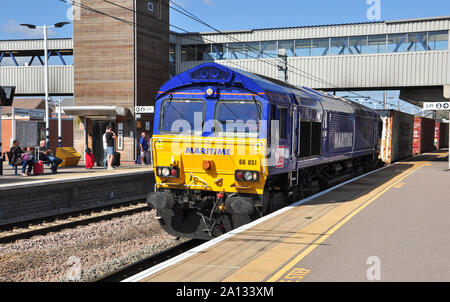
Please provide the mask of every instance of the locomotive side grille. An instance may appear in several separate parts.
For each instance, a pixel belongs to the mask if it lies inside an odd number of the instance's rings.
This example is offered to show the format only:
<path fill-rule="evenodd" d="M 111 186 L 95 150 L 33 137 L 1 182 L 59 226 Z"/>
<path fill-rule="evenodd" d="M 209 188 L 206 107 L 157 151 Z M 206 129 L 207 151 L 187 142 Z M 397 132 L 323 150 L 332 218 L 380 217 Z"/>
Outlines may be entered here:
<path fill-rule="evenodd" d="M 373 118 L 369 117 L 361 116 L 355 116 L 355 129 L 356 135 L 355 150 L 365 149 L 373 147 L 374 142 L 374 122 Z"/>
<path fill-rule="evenodd" d="M 330 153 L 345 152 L 352 152 L 353 142 L 353 122 L 351 114 L 339 113 L 332 113 L 329 115 L 328 128 L 328 148 Z"/>

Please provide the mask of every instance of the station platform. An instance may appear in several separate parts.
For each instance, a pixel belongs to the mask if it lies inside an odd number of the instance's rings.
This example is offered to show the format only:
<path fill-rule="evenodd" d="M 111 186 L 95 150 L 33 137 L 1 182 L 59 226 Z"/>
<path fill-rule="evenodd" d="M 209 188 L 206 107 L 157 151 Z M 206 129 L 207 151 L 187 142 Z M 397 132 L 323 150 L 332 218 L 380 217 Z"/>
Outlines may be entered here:
<path fill-rule="evenodd" d="M 447 254 L 450 249 L 450 174 L 447 170 L 448 150 L 422 155 L 372 172 L 313 196 L 208 242 L 172 259 L 124 280 L 128 282 L 247 282 L 356 281 L 450 281 L 450 261 Z"/>
<path fill-rule="evenodd" d="M 43 175 L 23 177 L 7 170 L 5 175 L 0 176 L 0 227 L 7 226 L 32 220 L 48 218 L 53 216 L 88 210 L 125 203 L 145 201 L 148 194 L 152 191 L 155 182 L 153 168 L 149 166 L 132 165 L 134 166 L 125 166 L 112 170 L 106 170 L 100 167 L 88 171 L 83 167 L 60 167 L 57 174 L 51 174 L 49 169 L 45 169 Z"/>
<path fill-rule="evenodd" d="M 105 176 L 117 174 L 121 174 L 138 173 L 144 171 L 149 172 L 153 172 L 153 167 L 149 165 L 142 166 L 134 164 L 135 165 L 128 165 L 119 167 L 113 170 L 107 170 L 102 167 L 94 167 L 91 169 L 87 169 L 83 166 L 69 167 L 62 167 L 58 168 L 58 173 L 54 174 L 51 173 L 50 168 L 45 167 L 44 174 L 36 176 L 32 175 L 25 177 L 21 175 L 21 167 L 18 168 L 18 175 L 14 175 L 14 169 L 10 166 L 4 163 L 3 170 L 3 175 L 0 175 L 0 188 L 10 188 L 16 186 L 22 186 L 27 184 L 42 183 L 54 183 L 54 182 L 88 178 Z"/>

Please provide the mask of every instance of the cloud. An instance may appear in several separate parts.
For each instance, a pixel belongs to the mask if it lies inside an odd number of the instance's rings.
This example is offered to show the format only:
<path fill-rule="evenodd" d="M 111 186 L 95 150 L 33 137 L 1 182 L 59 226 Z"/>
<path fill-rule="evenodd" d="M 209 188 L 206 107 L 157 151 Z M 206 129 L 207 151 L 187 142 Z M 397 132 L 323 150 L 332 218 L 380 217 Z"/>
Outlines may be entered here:
<path fill-rule="evenodd" d="M 1 31 L 5 33 L 10 35 L 17 36 L 17 38 L 21 38 L 25 37 L 30 38 L 43 38 L 43 33 L 42 29 L 30 29 L 26 27 L 20 25 L 16 20 L 12 19 L 10 19 L 6 25 L 2 28 L 0 28 Z M 48 30 L 48 35 L 49 37 L 57 35 L 56 34 L 52 29 Z"/>
<path fill-rule="evenodd" d="M 214 4 L 214 0 L 203 0 L 204 4 L 208 5 L 209 6 L 213 6 Z"/>

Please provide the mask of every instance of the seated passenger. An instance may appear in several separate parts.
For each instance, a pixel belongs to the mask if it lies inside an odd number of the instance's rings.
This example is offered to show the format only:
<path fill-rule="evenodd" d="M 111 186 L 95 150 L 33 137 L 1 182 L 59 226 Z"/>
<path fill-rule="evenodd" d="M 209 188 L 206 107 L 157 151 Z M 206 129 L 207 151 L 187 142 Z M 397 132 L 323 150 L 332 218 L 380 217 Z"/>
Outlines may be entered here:
<path fill-rule="evenodd" d="M 11 157 L 11 163 L 16 166 L 22 165 L 22 176 L 27 176 L 31 173 L 34 161 L 33 156 L 29 153 L 24 152 L 20 146 L 18 140 L 14 140 L 13 145 L 10 150 Z M 27 173 L 25 173 L 26 168 L 27 169 Z M 27 168 L 28 165 L 28 170 Z"/>
<path fill-rule="evenodd" d="M 49 162 L 51 165 L 51 170 L 53 174 L 57 173 L 57 167 L 64 161 L 54 156 L 52 151 L 46 147 L 46 143 L 45 139 L 40 141 L 39 154 L 39 160 L 46 161 L 44 162 Z"/>

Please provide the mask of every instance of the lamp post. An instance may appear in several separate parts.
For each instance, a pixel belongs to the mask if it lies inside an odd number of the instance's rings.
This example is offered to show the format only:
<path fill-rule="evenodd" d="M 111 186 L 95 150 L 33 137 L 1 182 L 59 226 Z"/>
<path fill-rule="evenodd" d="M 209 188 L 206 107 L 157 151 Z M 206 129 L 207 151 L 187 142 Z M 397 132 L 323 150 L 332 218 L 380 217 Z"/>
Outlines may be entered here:
<path fill-rule="evenodd" d="M 45 117 L 46 139 L 46 147 L 49 148 L 49 103 L 48 105 L 49 99 L 48 74 L 48 49 L 47 30 L 50 28 L 61 28 L 66 25 L 71 23 L 69 22 L 60 22 L 50 26 L 45 25 L 41 26 L 37 26 L 32 24 L 21 24 L 19 25 L 27 27 L 31 29 L 43 29 L 44 35 L 44 43 L 45 69 L 44 67 L 45 72 L 44 76 L 45 88 Z"/>

